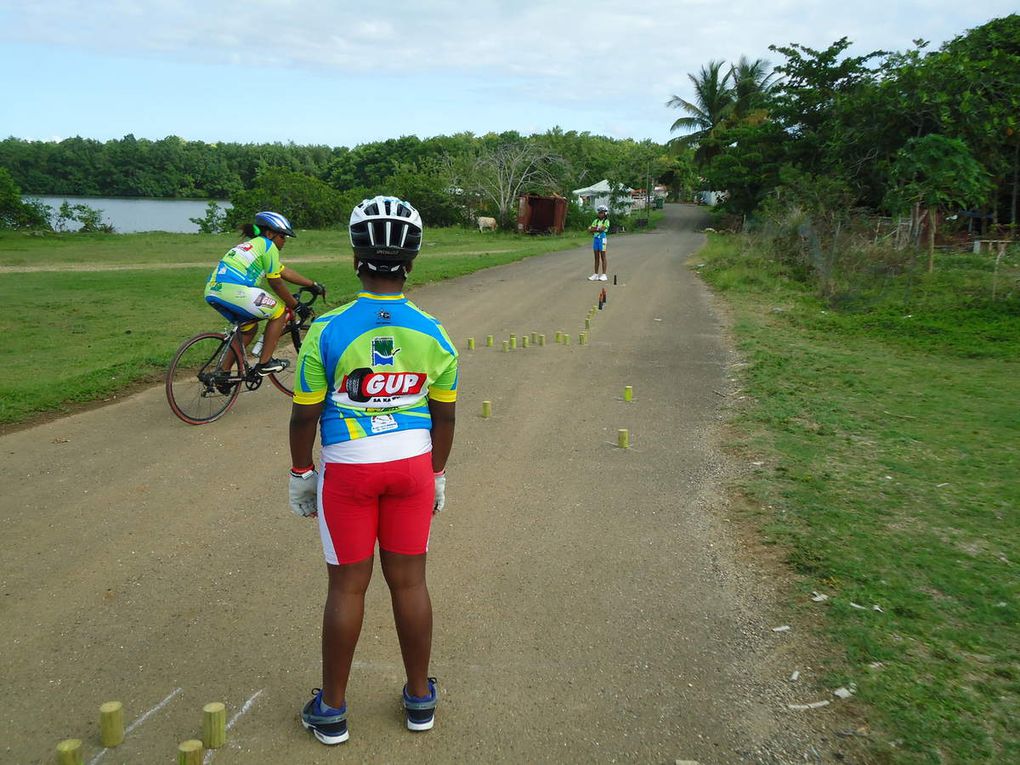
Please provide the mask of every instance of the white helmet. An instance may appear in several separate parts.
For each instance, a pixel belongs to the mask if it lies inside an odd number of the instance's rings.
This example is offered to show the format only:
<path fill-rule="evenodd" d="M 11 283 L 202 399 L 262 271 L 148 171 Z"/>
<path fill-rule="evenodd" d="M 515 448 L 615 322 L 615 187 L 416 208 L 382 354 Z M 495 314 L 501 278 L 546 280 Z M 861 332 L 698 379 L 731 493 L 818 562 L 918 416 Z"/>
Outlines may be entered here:
<path fill-rule="evenodd" d="M 352 247 L 356 256 L 377 261 L 402 263 L 414 259 L 420 250 L 423 228 L 419 213 L 412 205 L 395 197 L 378 196 L 361 201 L 352 211 L 349 223 L 349 234 Z"/>
<path fill-rule="evenodd" d="M 608 211 L 609 211 L 607 206 L 603 204 L 604 205 L 600 205 L 596 208 L 597 212 L 604 212 L 608 213 Z"/>

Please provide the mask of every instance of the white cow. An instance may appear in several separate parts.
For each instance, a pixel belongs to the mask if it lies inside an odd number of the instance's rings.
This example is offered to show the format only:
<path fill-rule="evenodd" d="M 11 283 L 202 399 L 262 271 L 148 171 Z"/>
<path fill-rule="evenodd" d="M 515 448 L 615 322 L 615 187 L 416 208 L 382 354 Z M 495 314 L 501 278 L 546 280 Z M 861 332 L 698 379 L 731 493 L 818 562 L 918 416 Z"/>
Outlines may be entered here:
<path fill-rule="evenodd" d="M 480 233 L 487 230 L 495 231 L 497 228 L 497 222 L 495 218 L 489 217 L 479 217 L 477 220 Z"/>

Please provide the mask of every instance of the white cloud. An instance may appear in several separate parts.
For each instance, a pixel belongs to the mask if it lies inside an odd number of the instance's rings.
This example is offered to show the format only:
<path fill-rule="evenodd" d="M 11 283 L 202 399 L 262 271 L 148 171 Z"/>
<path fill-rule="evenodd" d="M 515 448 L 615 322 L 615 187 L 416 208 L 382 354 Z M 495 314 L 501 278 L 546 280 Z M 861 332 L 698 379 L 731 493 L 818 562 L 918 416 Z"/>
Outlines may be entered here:
<path fill-rule="evenodd" d="M 856 42 L 850 52 L 860 55 L 876 48 L 904 50 L 919 36 L 937 45 L 971 27 L 1013 11 L 1008 0 L 985 0 L 980 4 L 961 5 L 954 0 L 868 0 L 839 4 L 809 0 L 646 0 L 630 4 L 607 0 L 512 1 L 394 0 L 375 4 L 316 0 L 209 0 L 197 5 L 166 0 L 38 0 L 32 3 L 0 0 L 0 16 L 8 42 L 43 46 L 54 51 L 87 51 L 90 55 L 155 61 L 172 66 L 228 66 L 257 70 L 293 70 L 324 79 L 377 83 L 381 102 L 411 78 L 419 85 L 431 77 L 437 87 L 417 89 L 419 111 L 426 112 L 433 100 L 483 112 L 514 104 L 523 125 L 547 119 L 547 128 L 575 114 L 605 114 L 607 129 L 648 124 L 641 135 L 662 138 L 674 116 L 663 104 L 673 93 L 689 99 L 692 94 L 687 75 L 714 58 L 734 63 L 741 55 L 778 62 L 782 58 L 768 51 L 768 45 L 798 43 L 822 49 L 844 35 Z M 443 92 L 438 89 L 452 81 L 462 92 Z M 541 109 L 542 117 L 525 116 Z"/>

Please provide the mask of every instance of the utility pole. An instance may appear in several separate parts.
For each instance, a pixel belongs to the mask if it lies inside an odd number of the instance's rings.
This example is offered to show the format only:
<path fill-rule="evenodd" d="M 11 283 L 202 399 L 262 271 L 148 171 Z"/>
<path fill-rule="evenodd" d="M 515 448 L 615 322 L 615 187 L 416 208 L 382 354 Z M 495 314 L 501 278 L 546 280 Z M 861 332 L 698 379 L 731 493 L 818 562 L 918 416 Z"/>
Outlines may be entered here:
<path fill-rule="evenodd" d="M 646 227 L 650 219 L 650 199 L 651 195 L 650 184 L 650 168 L 651 160 L 649 159 L 646 165 L 646 198 L 645 215 Z"/>

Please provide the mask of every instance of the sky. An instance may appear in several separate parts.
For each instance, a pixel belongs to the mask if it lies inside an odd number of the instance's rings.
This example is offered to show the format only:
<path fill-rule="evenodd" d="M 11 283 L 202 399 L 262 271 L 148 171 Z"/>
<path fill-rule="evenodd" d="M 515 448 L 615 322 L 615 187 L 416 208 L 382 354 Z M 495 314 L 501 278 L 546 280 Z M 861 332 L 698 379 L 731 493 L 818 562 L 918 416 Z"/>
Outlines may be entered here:
<path fill-rule="evenodd" d="M 711 60 L 766 59 L 774 65 L 784 60 L 767 46 L 795 43 L 822 50 L 843 36 L 852 41 L 851 56 L 877 50 L 906 51 L 921 37 L 934 49 L 969 29 L 1016 11 L 1016 0 L 862 0 L 838 2 L 799 0 L 645 0 L 630 2 L 594 0 L 388 0 L 381 2 L 299 0 L 0 0 L 0 89 L 0 136 L 52 141 L 77 136 L 105 141 L 128 135 L 155 140 L 171 135 L 207 142 L 276 142 L 350 147 L 387 138 L 497 132 L 543 133 L 555 127 L 617 138 L 669 140 L 671 123 L 682 113 L 665 105 L 672 95 L 693 99 L 689 77 Z"/>

